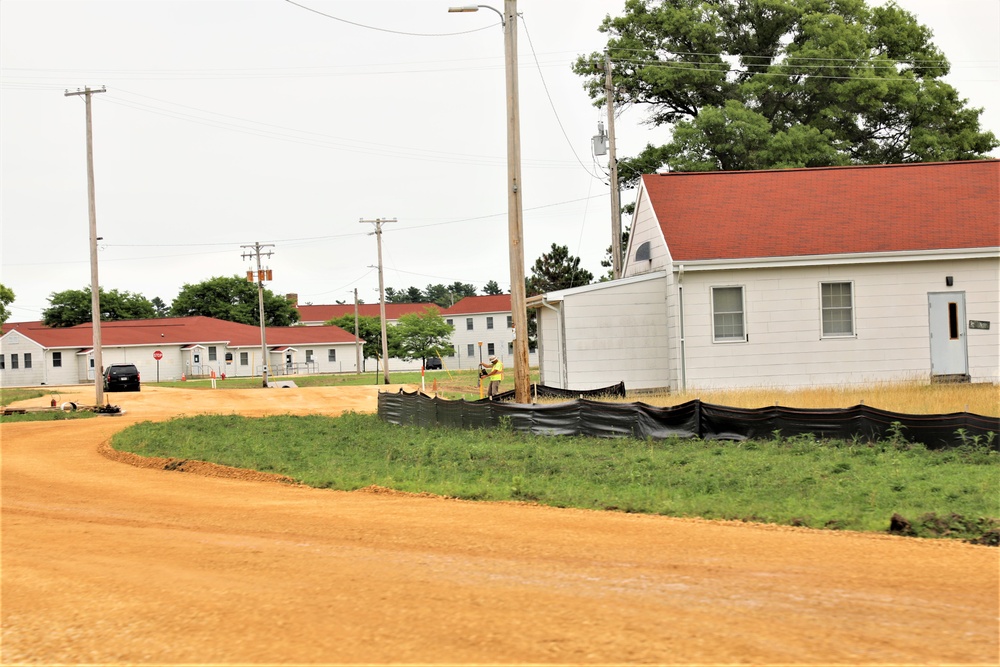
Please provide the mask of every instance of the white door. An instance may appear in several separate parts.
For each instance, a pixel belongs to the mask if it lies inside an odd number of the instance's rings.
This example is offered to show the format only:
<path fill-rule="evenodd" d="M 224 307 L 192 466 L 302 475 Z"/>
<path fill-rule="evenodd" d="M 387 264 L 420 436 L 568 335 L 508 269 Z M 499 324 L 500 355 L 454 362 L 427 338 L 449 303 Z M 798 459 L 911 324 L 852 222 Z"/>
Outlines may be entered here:
<path fill-rule="evenodd" d="M 960 375 L 967 375 L 968 371 L 966 322 L 965 317 L 965 292 L 948 292 L 946 293 L 929 293 L 929 314 L 931 369 L 931 376 Z"/>

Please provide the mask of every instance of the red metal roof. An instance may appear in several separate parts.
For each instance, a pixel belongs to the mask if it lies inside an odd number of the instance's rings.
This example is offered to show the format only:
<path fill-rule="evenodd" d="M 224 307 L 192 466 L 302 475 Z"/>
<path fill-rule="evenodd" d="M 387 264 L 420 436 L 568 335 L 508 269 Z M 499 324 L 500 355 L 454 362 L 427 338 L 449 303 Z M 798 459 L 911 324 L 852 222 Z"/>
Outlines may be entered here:
<path fill-rule="evenodd" d="M 221 343 L 233 347 L 260 345 L 260 327 L 237 323 L 201 316 L 106 322 L 101 323 L 102 347 L 136 345 L 186 345 L 212 343 Z M 4 332 L 15 330 L 46 348 L 63 347 L 90 347 L 93 342 L 93 326 L 89 323 L 66 328 L 39 327 L 37 323 L 9 323 L 4 326 Z M 343 343 L 355 343 L 354 334 L 334 326 L 320 326 L 314 327 L 297 326 L 293 327 L 266 327 L 267 346 Z"/>
<path fill-rule="evenodd" d="M 465 297 L 443 312 L 444 316 L 486 313 L 494 313 L 511 312 L 511 294 L 501 294 L 499 295 L 486 295 Z"/>
<path fill-rule="evenodd" d="M 705 260 L 1000 247 L 1000 160 L 980 161 L 730 172 L 673 173 L 642 176 L 643 183 L 674 262 Z"/>
<path fill-rule="evenodd" d="M 354 315 L 355 310 L 354 304 L 336 304 L 334 305 L 298 305 L 297 309 L 303 322 L 326 321 L 346 315 Z M 427 307 L 441 309 L 433 303 L 386 303 L 386 320 L 398 320 L 401 315 L 412 313 L 423 313 Z M 359 316 L 372 317 L 380 317 L 380 304 L 359 304 L 358 310 Z"/>

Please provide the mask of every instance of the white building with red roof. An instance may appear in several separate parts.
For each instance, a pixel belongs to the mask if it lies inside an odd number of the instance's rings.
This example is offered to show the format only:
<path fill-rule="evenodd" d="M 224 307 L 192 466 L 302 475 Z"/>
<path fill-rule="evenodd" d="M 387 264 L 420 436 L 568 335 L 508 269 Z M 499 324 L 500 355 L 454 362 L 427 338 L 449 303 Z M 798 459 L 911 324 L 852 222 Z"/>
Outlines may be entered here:
<path fill-rule="evenodd" d="M 539 312 L 539 365 L 542 383 L 570 389 L 590 389 L 624 381 L 627 388 L 701 389 L 865 384 L 890 380 L 1000 382 L 1000 160 L 734 172 L 674 173 L 642 177 L 621 280 L 555 292 L 528 300 Z"/>
<path fill-rule="evenodd" d="M 508 371 L 513 368 L 513 349 L 514 331 L 512 323 L 511 294 L 467 296 L 442 312 L 442 315 L 455 328 L 451 338 L 455 354 L 443 357 L 444 366 L 453 369 L 465 369 L 474 368 L 494 355 L 500 359 Z M 529 350 L 529 366 L 535 366 L 538 362 L 537 352 L 532 346 Z"/>
<path fill-rule="evenodd" d="M 261 375 L 263 363 L 267 362 L 270 375 L 345 372 L 356 371 L 356 340 L 353 334 L 334 326 L 300 327 L 269 327 L 265 329 L 267 359 L 262 359 L 261 328 L 202 316 L 106 322 L 101 324 L 102 356 L 105 365 L 126 362 L 135 364 L 146 381 L 165 381 L 211 375 L 233 377 Z M 47 327 L 38 322 L 4 324 L 0 344 L 0 387 L 76 384 L 93 381 L 93 328 L 90 323 L 64 328 Z"/>

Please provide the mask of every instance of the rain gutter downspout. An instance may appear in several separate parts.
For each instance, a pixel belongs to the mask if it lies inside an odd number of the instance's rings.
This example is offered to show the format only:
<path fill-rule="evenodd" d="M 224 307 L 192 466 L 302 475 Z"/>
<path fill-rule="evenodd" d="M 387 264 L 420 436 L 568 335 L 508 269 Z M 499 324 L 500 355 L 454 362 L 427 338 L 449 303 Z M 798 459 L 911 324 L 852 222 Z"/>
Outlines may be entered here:
<path fill-rule="evenodd" d="M 568 389 L 568 374 L 566 350 L 565 330 L 564 321 L 564 314 L 561 301 L 559 307 L 553 306 L 543 294 L 541 301 L 541 305 L 550 309 L 557 313 L 559 354 L 559 367 L 561 384 L 561 388 Z"/>
<path fill-rule="evenodd" d="M 678 318 L 679 336 L 679 358 L 680 380 L 680 391 L 686 391 L 686 354 L 685 343 L 684 320 L 683 281 L 684 265 L 680 264 L 678 268 L 677 287 Z"/>

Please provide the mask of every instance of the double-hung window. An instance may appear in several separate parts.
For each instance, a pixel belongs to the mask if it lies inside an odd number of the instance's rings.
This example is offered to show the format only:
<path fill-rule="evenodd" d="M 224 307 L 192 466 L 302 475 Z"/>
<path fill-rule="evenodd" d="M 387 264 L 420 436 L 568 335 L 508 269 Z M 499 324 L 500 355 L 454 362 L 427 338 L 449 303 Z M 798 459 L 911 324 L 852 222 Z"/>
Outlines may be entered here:
<path fill-rule="evenodd" d="M 827 337 L 854 336 L 853 285 L 849 282 L 820 283 L 821 297 L 822 336 Z"/>
<path fill-rule="evenodd" d="M 328 348 L 328 362 L 336 362 L 336 349 L 332 348 Z"/>
<path fill-rule="evenodd" d="M 712 287 L 713 341 L 718 342 L 743 342 L 747 341 L 745 322 L 743 287 Z"/>
<path fill-rule="evenodd" d="M 57 351 L 52 353 L 52 363 L 53 367 L 62 367 L 62 353 Z"/>

